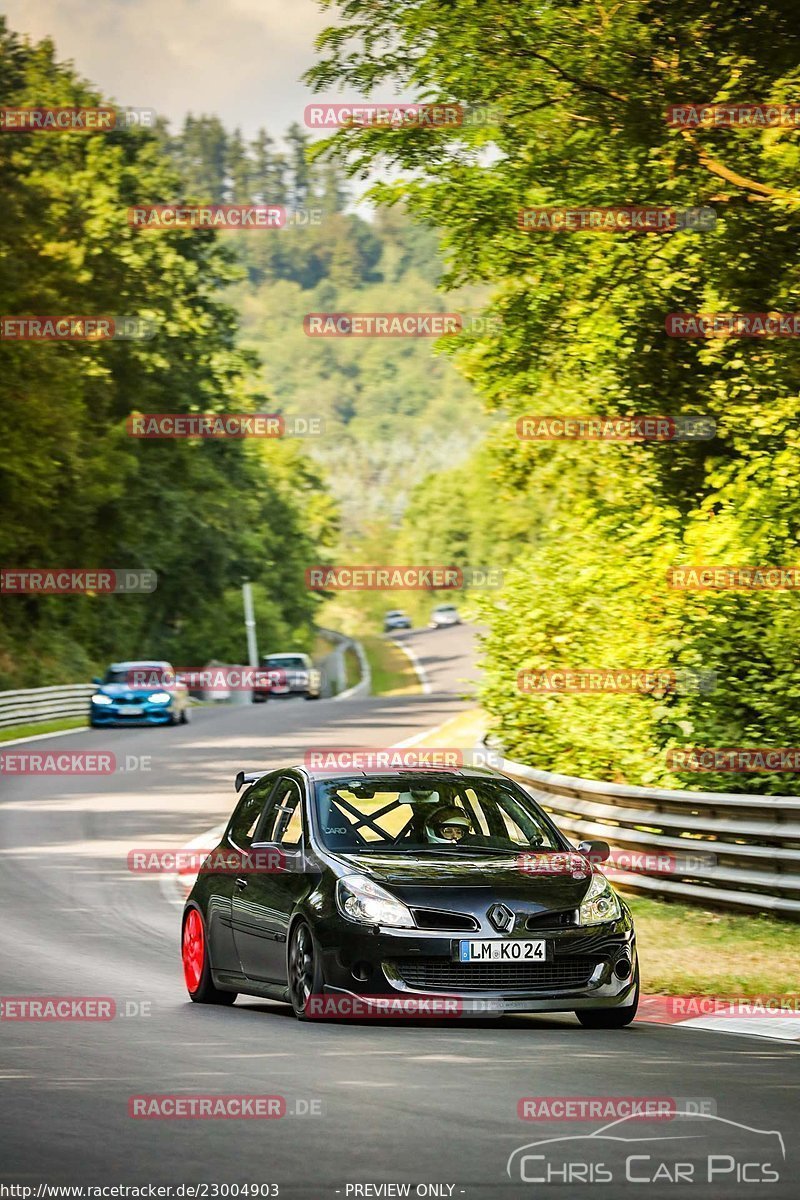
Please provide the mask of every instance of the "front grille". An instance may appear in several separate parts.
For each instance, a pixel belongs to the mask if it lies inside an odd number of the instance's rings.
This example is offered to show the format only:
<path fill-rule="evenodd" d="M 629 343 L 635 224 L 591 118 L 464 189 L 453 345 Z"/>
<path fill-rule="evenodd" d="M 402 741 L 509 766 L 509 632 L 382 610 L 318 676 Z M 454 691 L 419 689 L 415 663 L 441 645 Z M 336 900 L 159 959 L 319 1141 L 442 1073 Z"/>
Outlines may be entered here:
<path fill-rule="evenodd" d="M 479 924 L 475 918 L 469 915 L 444 911 L 414 908 L 412 912 L 418 928 L 430 930 L 457 931 L 471 931 L 479 929 Z"/>
<path fill-rule="evenodd" d="M 586 986 L 600 960 L 588 957 L 564 956 L 552 962 L 534 964 L 514 963 L 462 963 L 443 958 L 396 959 L 387 964 L 395 969 L 403 981 L 410 986 L 422 990 L 475 991 L 548 990 Z"/>

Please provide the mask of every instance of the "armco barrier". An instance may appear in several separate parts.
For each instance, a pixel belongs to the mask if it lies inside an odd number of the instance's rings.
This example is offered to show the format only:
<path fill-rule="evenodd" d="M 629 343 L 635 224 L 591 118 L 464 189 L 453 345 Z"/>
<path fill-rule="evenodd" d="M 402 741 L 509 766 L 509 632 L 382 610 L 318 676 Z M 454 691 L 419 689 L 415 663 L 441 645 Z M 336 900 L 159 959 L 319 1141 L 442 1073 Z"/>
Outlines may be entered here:
<path fill-rule="evenodd" d="M 614 849 L 634 852 L 643 857 L 648 869 L 613 875 L 623 888 L 640 893 L 702 905 L 766 912 L 800 921 L 800 797 L 682 791 L 600 782 L 546 772 L 503 758 L 500 770 L 525 786 L 574 842 L 590 838 L 606 840 Z M 713 854 L 713 861 L 704 864 L 701 860 Z"/>
<path fill-rule="evenodd" d="M 40 723 L 72 717 L 85 717 L 88 725 L 89 707 L 89 698 L 96 689 L 92 684 L 75 684 L 0 692 L 0 728 Z"/>
<path fill-rule="evenodd" d="M 371 673 L 365 653 L 360 643 L 336 631 L 318 627 L 318 632 L 334 645 L 334 649 L 317 663 L 322 675 L 323 696 L 349 699 L 369 695 L 371 684 Z M 346 680 L 345 651 L 352 648 L 359 661 L 361 678 L 358 684 L 347 689 Z"/>

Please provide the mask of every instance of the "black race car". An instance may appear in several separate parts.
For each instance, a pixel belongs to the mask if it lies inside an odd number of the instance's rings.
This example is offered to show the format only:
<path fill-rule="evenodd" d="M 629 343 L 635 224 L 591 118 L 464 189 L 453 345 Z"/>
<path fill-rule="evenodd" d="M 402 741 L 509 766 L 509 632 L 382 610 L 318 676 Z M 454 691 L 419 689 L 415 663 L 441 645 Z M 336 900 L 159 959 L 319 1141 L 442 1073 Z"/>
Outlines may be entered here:
<path fill-rule="evenodd" d="M 183 961 L 186 984 L 193 1002 L 232 1004 L 238 992 L 290 1002 L 299 1018 L 332 1013 L 319 998 L 383 1003 L 386 997 L 412 999 L 450 997 L 467 1012 L 575 1012 L 584 1026 L 617 1028 L 632 1022 L 638 1004 L 639 972 L 631 912 L 595 864 L 610 853 L 604 842 L 582 843 L 576 850 L 524 789 L 503 775 L 484 769 L 325 772 L 292 767 L 270 772 L 238 773 L 237 790 L 246 787 L 217 849 L 206 859 L 186 904 L 183 920 Z"/>

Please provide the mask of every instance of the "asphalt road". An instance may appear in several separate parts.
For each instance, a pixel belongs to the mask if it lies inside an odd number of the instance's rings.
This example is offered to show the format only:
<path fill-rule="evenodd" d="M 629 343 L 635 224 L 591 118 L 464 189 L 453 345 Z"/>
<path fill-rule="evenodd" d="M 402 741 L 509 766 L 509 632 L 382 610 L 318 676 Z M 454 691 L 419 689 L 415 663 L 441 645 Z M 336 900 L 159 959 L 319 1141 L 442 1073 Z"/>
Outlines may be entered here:
<path fill-rule="evenodd" d="M 486 1021 L 297 1023 L 287 1008 L 242 998 L 230 1010 L 192 1005 L 184 992 L 179 957 L 180 908 L 161 879 L 130 874 L 125 859 L 131 848 L 184 843 L 227 816 L 234 804 L 233 777 L 237 768 L 297 761 L 312 746 L 385 746 L 411 737 L 459 712 L 474 671 L 471 633 L 464 628 L 415 633 L 409 637 L 431 678 L 431 695 L 380 700 L 294 701 L 196 711 L 191 726 L 152 730 L 94 731 L 29 744 L 30 748 L 111 749 L 119 759 L 152 757 L 107 777 L 0 777 L 0 995 L 5 996 L 112 996 L 121 1015 L 108 1022 L 0 1021 L 0 1184 L 278 1184 L 281 1197 L 402 1196 L 380 1185 L 410 1183 L 410 1195 L 479 1196 L 788 1196 L 797 1194 L 798 1049 L 790 1044 L 642 1023 L 621 1031 L 584 1031 L 572 1017 L 508 1017 Z M 645 1143 L 570 1143 L 572 1182 L 522 1182 L 518 1164 L 510 1179 L 505 1166 L 514 1149 L 540 1139 L 590 1134 L 605 1122 L 535 1123 L 518 1119 L 518 1100 L 538 1096 L 651 1096 L 703 1100 L 722 1120 L 636 1123 L 611 1132 L 627 1138 L 673 1138 Z M 131 1095 L 173 1094 L 282 1095 L 289 1112 L 279 1120 L 136 1120 L 127 1115 Z M 739 1125 L 783 1134 L 786 1161 L 776 1149 L 776 1138 L 740 1130 Z M 527 1179 L 556 1168 L 531 1159 L 523 1167 Z M 705 1185 L 708 1154 L 717 1154 L 715 1183 Z M 627 1173 L 653 1183 L 626 1183 L 624 1158 L 639 1155 Z M 756 1183 L 768 1160 L 780 1181 Z M 684 1162 L 684 1183 L 668 1183 L 677 1162 Z"/>

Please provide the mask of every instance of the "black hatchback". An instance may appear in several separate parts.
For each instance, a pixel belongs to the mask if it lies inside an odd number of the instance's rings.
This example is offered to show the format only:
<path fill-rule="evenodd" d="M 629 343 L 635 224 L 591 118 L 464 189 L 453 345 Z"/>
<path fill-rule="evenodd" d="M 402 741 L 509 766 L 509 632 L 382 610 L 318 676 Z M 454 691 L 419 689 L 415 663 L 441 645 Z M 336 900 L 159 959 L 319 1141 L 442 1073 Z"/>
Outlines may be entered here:
<path fill-rule="evenodd" d="M 413 1013 L 575 1012 L 582 1024 L 593 1027 L 623 1027 L 633 1021 L 638 1003 L 639 971 L 631 912 L 596 865 L 610 853 L 602 841 L 573 846 L 526 791 L 504 775 L 485 769 L 326 772 L 295 767 L 269 772 L 239 773 L 236 790 L 245 789 L 219 845 L 205 860 L 184 910 L 182 947 L 185 980 L 192 1001 L 231 1005 L 239 992 L 292 1003 L 296 1016 Z"/>

